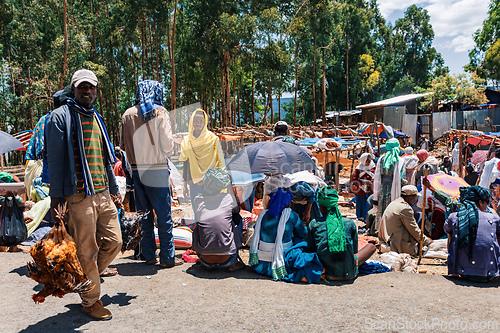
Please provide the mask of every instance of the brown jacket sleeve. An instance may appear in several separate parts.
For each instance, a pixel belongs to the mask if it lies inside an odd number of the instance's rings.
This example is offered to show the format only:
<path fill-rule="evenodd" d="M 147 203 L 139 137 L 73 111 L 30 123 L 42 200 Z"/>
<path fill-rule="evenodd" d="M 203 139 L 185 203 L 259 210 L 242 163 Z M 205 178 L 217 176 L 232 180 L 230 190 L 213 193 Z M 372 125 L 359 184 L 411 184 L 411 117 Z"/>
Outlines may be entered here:
<path fill-rule="evenodd" d="M 410 206 L 406 205 L 408 206 L 401 210 L 400 216 L 403 224 L 408 231 L 411 235 L 414 238 L 418 241 L 420 241 L 420 238 L 421 230 L 416 221 L 414 217 L 414 213 Z M 425 235 L 424 238 L 425 240 Z"/>

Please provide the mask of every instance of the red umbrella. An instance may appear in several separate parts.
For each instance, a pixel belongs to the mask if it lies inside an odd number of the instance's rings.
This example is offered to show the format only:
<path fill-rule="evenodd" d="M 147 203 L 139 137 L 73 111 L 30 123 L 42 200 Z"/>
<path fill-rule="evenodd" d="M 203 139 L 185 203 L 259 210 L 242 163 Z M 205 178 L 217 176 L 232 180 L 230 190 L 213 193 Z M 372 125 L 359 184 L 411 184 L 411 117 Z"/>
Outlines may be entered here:
<path fill-rule="evenodd" d="M 486 161 L 487 160 L 488 150 L 479 150 L 475 152 L 474 152 L 471 159 L 471 163 L 474 165 L 477 165 Z"/>

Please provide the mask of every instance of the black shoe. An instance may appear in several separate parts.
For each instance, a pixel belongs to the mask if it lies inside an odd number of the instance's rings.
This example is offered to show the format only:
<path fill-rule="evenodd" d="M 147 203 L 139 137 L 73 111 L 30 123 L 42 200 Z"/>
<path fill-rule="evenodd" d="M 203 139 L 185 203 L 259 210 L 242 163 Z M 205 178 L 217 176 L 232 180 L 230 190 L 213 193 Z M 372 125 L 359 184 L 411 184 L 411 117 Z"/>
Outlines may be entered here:
<path fill-rule="evenodd" d="M 147 260 L 145 262 L 146 265 L 156 265 L 157 262 L 156 257 L 155 259 Z"/>

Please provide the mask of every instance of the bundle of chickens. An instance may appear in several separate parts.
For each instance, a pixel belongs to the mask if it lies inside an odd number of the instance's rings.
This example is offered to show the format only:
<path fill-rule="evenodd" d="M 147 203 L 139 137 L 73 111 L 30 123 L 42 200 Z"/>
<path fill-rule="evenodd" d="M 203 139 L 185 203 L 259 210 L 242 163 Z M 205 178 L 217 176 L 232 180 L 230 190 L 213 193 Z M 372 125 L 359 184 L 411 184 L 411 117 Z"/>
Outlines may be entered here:
<path fill-rule="evenodd" d="M 122 236 L 122 247 L 121 249 L 122 253 L 128 250 L 132 250 L 136 248 L 140 243 L 144 236 L 141 223 L 142 219 L 147 217 L 148 212 L 144 213 L 140 211 L 138 212 L 126 212 L 123 204 L 121 200 L 118 196 L 111 195 L 113 201 L 116 207 L 118 212 Z"/>
<path fill-rule="evenodd" d="M 148 212 L 144 213 L 140 212 L 126 212 L 121 215 L 122 248 L 121 249 L 122 252 L 135 249 L 140 243 L 144 236 L 144 233 L 141 227 L 141 222 L 148 214 Z"/>
<path fill-rule="evenodd" d="M 90 279 L 84 273 L 81 265 L 76 253 L 76 245 L 73 239 L 66 231 L 65 222 L 67 215 L 66 203 L 56 209 L 56 216 L 54 220 L 54 226 L 50 232 L 29 250 L 34 262 L 29 262 L 27 266 L 30 277 L 40 284 L 44 285 L 43 289 L 32 297 L 35 303 L 42 303 L 50 295 L 62 298 L 65 294 L 73 292 L 80 293 L 88 292 L 93 289 L 94 285 Z"/>

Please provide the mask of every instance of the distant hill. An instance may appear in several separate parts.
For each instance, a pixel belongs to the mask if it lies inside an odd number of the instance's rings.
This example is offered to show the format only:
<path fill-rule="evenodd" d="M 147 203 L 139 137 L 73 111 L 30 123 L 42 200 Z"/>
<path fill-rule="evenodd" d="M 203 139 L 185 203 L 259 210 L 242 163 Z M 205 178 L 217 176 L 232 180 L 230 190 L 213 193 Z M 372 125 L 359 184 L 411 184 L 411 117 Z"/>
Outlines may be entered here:
<path fill-rule="evenodd" d="M 285 110 L 283 108 L 283 104 L 290 103 L 288 102 L 293 102 L 294 98 L 293 97 L 290 97 L 286 98 L 281 98 L 280 102 L 281 106 L 281 119 L 285 119 L 284 118 L 286 114 Z M 273 99 L 273 111 L 276 117 L 275 119 L 277 119 L 278 111 L 279 110 L 278 108 L 279 102 L 278 104 L 278 99 Z M 260 119 L 259 115 L 256 119 Z M 268 111 L 268 116 L 270 115 Z"/>

